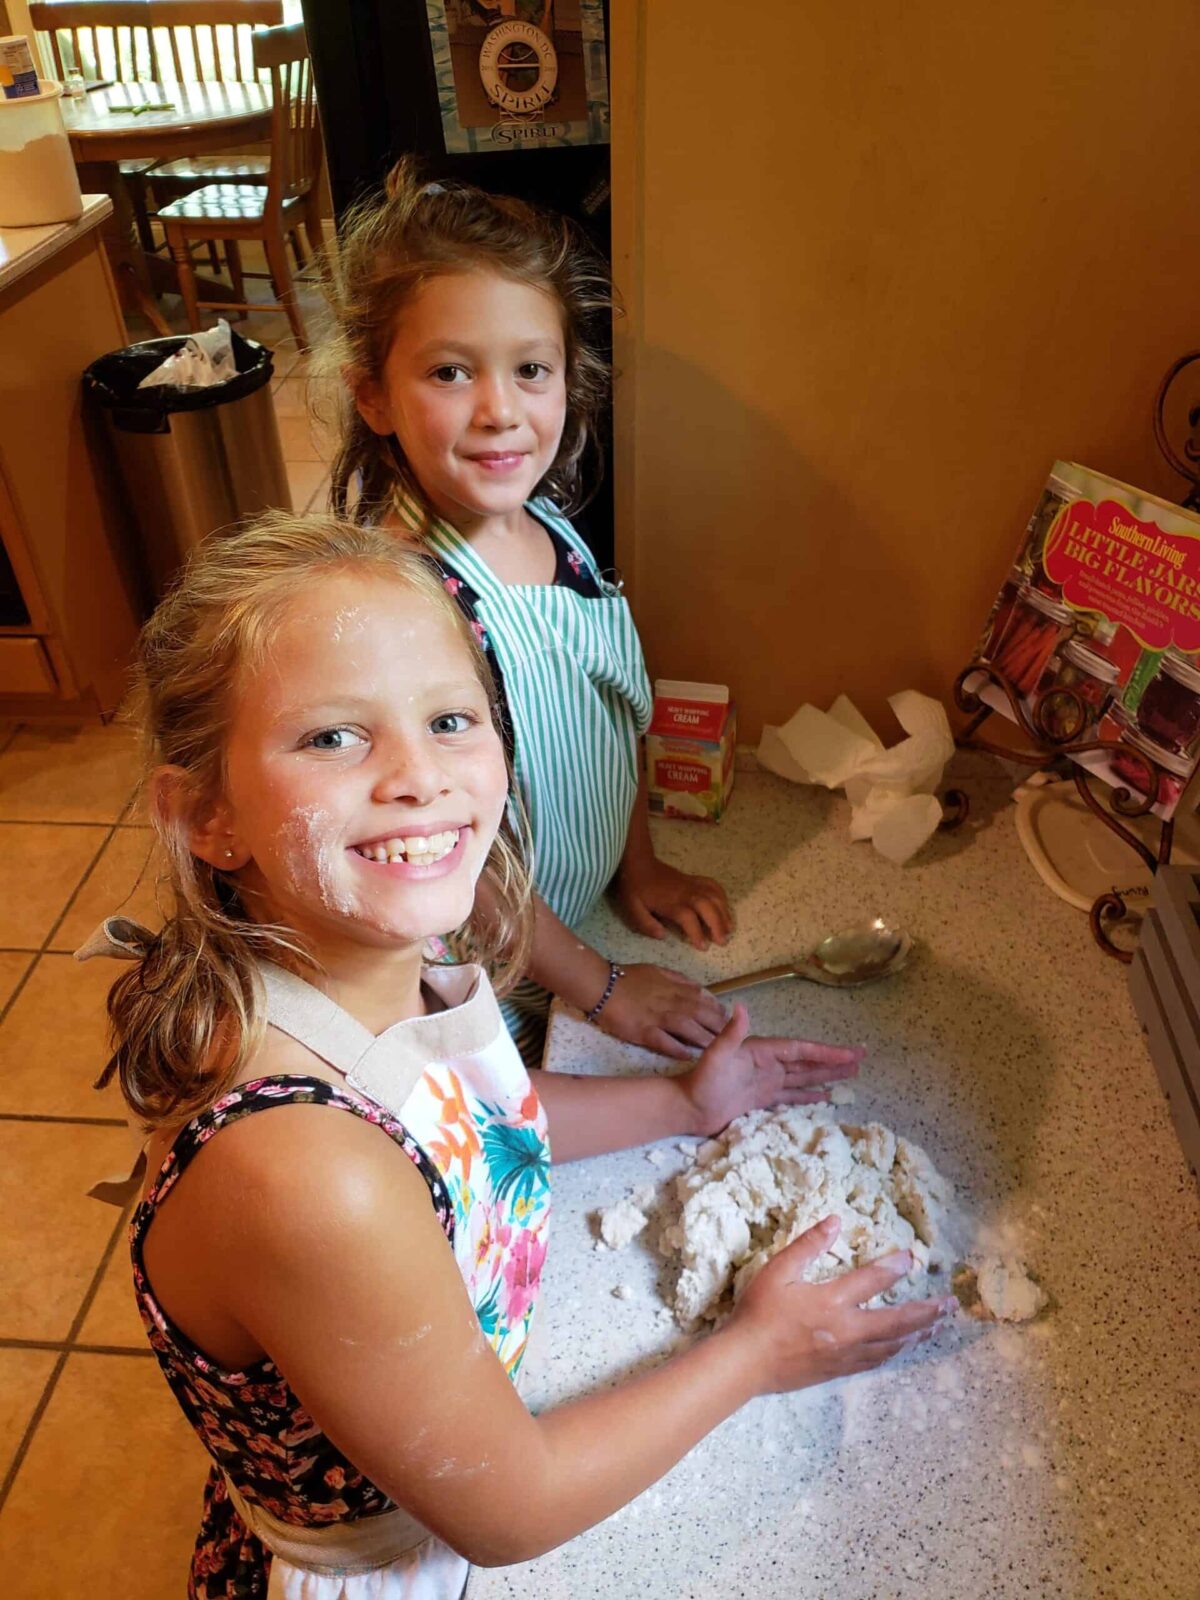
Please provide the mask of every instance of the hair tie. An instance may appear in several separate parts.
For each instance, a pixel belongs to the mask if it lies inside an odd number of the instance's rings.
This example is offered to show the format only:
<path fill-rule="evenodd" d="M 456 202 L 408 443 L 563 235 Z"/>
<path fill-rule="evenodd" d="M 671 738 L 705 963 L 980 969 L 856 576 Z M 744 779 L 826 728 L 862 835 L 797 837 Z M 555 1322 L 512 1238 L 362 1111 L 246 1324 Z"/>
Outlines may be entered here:
<path fill-rule="evenodd" d="M 74 953 L 74 959 L 81 962 L 99 956 L 136 961 L 142 961 L 160 941 L 160 936 L 132 919 L 114 915 L 105 919 Z"/>

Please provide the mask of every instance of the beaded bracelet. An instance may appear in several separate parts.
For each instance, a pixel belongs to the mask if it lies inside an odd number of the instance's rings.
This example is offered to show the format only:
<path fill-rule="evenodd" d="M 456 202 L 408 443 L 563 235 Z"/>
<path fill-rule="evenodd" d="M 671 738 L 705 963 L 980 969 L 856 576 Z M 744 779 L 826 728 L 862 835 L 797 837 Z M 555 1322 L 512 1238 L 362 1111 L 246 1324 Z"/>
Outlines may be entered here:
<path fill-rule="evenodd" d="M 615 962 L 610 960 L 608 981 L 600 1000 L 590 1010 L 585 1013 L 585 1020 L 589 1023 L 595 1023 L 610 999 L 618 980 L 626 975 L 624 969 Z"/>

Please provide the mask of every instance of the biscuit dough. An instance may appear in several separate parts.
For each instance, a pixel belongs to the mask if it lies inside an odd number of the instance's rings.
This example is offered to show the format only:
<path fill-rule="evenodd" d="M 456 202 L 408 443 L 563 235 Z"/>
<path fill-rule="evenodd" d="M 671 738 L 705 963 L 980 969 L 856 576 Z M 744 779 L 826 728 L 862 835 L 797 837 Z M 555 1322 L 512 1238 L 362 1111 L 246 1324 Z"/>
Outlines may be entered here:
<path fill-rule="evenodd" d="M 980 1321 L 1026 1322 L 1033 1319 L 1047 1304 L 1047 1293 L 1029 1275 L 1024 1261 L 1014 1256 L 985 1255 L 971 1257 L 954 1275 L 953 1286 L 965 1309 Z"/>
<path fill-rule="evenodd" d="M 913 1280 L 949 1264 L 942 1221 L 953 1191 L 920 1147 L 879 1124 L 837 1124 L 828 1108 L 806 1106 L 754 1112 L 736 1120 L 721 1136 L 702 1145 L 693 1166 L 667 1186 L 669 1217 L 660 1234 L 660 1252 L 682 1266 L 673 1302 L 677 1320 L 686 1327 L 699 1319 L 716 1320 L 730 1309 L 767 1261 L 826 1215 L 836 1214 L 842 1224 L 838 1239 L 810 1267 L 806 1277 L 817 1283 L 900 1249 L 913 1252 Z"/>

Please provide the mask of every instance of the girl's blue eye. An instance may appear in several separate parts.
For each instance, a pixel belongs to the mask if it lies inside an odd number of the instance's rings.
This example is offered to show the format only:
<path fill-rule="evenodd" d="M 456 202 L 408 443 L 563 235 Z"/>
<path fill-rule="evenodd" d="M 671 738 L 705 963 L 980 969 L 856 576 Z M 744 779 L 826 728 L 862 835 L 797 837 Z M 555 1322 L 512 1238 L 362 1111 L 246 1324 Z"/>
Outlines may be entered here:
<path fill-rule="evenodd" d="M 353 728 L 345 727 L 337 727 L 323 730 L 309 736 L 304 742 L 304 747 L 325 752 L 337 752 L 351 747 L 353 742 L 365 742 L 363 736 Z"/>
<path fill-rule="evenodd" d="M 430 725 L 432 731 L 436 734 L 442 735 L 466 732 L 474 725 L 474 718 L 467 713 L 445 713 L 433 719 Z"/>

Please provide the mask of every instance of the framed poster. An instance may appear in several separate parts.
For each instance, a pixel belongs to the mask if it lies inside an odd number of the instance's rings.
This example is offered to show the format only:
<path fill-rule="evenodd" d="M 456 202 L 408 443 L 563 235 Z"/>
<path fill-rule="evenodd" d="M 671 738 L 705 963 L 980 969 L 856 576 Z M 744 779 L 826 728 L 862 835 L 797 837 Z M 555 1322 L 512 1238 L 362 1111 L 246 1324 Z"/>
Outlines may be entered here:
<path fill-rule="evenodd" d="M 602 0 L 426 0 L 446 152 L 467 153 L 609 143 L 610 118 Z"/>

